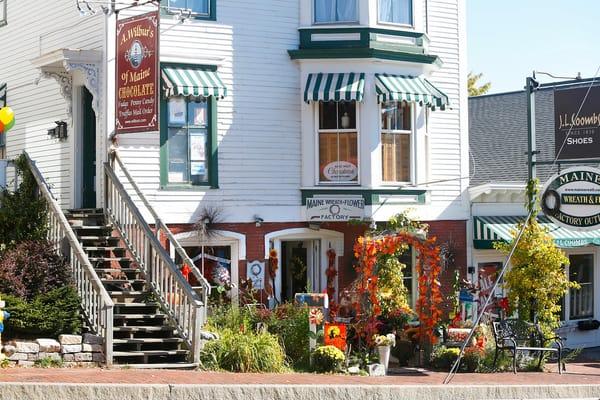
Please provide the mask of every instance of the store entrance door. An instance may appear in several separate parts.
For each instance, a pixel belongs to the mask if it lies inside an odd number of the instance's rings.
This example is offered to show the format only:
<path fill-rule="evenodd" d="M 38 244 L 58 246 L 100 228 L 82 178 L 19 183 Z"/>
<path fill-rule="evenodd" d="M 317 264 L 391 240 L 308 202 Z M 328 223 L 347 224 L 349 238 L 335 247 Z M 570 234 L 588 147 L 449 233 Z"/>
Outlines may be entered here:
<path fill-rule="evenodd" d="M 321 286 L 321 268 L 320 255 L 321 239 L 315 239 L 313 240 L 300 240 L 282 241 L 281 245 L 282 261 L 281 259 L 282 271 L 281 294 L 280 299 L 282 302 L 293 301 L 295 293 L 320 292 Z"/>

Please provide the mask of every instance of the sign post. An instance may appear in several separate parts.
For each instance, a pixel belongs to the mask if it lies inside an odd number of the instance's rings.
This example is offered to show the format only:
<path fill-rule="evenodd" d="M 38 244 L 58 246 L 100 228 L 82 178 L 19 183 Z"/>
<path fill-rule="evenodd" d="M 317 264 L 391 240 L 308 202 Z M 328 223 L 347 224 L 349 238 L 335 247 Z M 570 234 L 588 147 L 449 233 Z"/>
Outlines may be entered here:
<path fill-rule="evenodd" d="M 159 43 L 159 12 L 156 11 L 142 15 L 117 21 L 116 34 L 116 99 L 115 124 L 116 134 L 159 131 L 158 99 L 159 91 L 158 57 Z"/>

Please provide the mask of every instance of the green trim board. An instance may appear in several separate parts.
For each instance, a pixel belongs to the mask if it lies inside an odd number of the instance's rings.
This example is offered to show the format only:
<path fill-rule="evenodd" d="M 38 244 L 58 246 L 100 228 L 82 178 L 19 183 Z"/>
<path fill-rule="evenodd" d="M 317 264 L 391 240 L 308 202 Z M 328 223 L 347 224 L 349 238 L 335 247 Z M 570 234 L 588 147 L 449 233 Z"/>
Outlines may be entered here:
<path fill-rule="evenodd" d="M 339 48 L 333 49 L 310 49 L 288 50 L 288 54 L 292 60 L 311 59 L 338 59 L 361 58 L 369 58 L 385 60 L 409 62 L 442 66 L 442 61 L 438 56 L 394 51 L 369 48 L 353 48 L 351 49 Z"/>
<path fill-rule="evenodd" d="M 417 196 L 417 203 L 421 204 L 425 203 L 426 190 L 414 189 L 415 190 L 395 189 L 324 189 L 301 189 L 302 205 L 306 205 L 306 199 L 315 196 L 346 196 L 351 195 L 364 197 L 365 205 L 374 205 L 381 204 L 380 196 Z"/>
<path fill-rule="evenodd" d="M 515 230 L 519 222 L 527 218 L 523 216 L 477 216 L 473 218 L 474 236 L 473 244 L 475 249 L 493 249 L 493 243 L 497 241 L 507 242 L 513 239 L 511 232 Z M 553 223 L 546 216 L 538 216 L 538 222 L 545 227 L 557 246 L 561 248 L 573 248 L 589 246 L 600 246 L 600 230 L 586 231 L 577 231 L 561 227 Z"/>
<path fill-rule="evenodd" d="M 413 48 L 417 51 L 424 52 L 424 46 L 430 41 L 425 33 L 410 31 L 377 28 L 359 27 L 345 27 L 343 28 L 299 28 L 300 40 L 300 49 L 343 47 L 347 48 L 352 47 L 369 47 L 372 42 L 377 42 L 377 34 L 391 36 L 413 38 L 415 39 L 415 46 L 405 45 Z M 328 35 L 349 34 L 359 34 L 359 39 L 355 40 L 323 40 L 325 39 L 316 40 L 311 39 L 313 34 L 320 35 L 324 38 Z"/>

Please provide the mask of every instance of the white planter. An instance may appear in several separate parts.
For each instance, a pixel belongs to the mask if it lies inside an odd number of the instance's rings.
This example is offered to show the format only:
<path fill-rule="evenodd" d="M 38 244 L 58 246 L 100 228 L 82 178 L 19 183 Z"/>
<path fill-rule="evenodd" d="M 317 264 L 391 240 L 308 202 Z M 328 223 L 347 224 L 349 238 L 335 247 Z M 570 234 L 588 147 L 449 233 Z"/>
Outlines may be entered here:
<path fill-rule="evenodd" d="M 384 366 L 387 372 L 389 362 L 391 346 L 387 345 L 389 346 L 379 346 L 377 347 L 379 355 L 379 363 L 384 365 Z"/>

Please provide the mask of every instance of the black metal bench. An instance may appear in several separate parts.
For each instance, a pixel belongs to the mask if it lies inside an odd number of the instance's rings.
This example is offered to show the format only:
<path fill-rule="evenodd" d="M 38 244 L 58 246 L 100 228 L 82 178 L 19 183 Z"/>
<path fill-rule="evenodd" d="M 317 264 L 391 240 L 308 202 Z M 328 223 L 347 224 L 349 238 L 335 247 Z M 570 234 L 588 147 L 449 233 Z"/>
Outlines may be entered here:
<path fill-rule="evenodd" d="M 526 351 L 539 352 L 538 369 L 540 366 L 545 352 L 557 353 L 558 363 L 558 370 L 561 375 L 563 371 L 566 371 L 566 367 L 562 360 L 563 348 L 562 340 L 559 336 L 546 337 L 538 325 L 514 319 L 506 319 L 492 323 L 494 338 L 496 347 L 493 366 L 495 368 L 498 356 L 501 351 L 508 351 L 512 353 L 513 361 L 513 372 L 517 374 L 517 353 L 520 351 Z"/>

